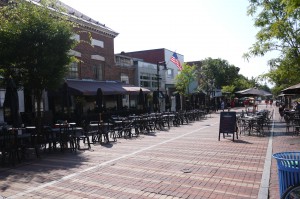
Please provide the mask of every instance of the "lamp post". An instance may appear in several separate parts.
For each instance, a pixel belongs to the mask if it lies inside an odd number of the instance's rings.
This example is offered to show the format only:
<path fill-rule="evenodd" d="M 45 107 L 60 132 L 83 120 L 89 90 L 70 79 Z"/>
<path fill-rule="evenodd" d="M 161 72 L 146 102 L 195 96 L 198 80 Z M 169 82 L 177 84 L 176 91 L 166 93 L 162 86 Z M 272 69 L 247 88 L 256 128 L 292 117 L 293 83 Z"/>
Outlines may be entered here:
<path fill-rule="evenodd" d="M 158 106 L 158 111 L 160 114 L 160 105 L 159 100 L 160 86 L 159 81 L 160 83 L 160 77 L 159 73 L 160 69 L 160 66 L 163 66 L 164 67 L 163 70 L 167 70 L 166 63 L 165 61 L 159 61 L 161 62 L 157 62 L 157 90 Z"/>

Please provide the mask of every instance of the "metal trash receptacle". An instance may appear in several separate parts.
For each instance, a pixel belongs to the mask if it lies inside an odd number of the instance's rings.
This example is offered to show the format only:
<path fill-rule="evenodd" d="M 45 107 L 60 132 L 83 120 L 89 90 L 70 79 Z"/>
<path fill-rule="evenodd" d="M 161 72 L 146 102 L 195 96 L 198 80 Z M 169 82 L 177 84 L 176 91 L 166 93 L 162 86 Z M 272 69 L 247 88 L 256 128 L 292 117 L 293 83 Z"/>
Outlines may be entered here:
<path fill-rule="evenodd" d="M 280 195 L 281 197 L 287 189 L 291 186 L 292 186 L 296 185 L 300 183 L 300 152 L 279 152 L 281 153 L 277 153 L 273 154 L 273 158 L 277 159 L 278 175 Z"/>

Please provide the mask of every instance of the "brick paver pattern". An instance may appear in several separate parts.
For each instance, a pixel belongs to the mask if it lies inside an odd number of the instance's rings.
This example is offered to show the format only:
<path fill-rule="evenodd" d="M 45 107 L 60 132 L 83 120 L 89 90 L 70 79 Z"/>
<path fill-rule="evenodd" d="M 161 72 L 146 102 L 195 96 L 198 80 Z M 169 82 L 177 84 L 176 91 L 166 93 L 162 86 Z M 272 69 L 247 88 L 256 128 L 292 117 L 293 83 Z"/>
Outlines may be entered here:
<path fill-rule="evenodd" d="M 11 168 L 0 168 L 0 196 L 11 198 L 114 198 L 151 198 L 168 199 L 185 198 L 242 199 L 257 198 L 263 172 L 269 137 L 265 136 L 251 136 L 242 134 L 238 140 L 233 142 L 231 137 L 222 138 L 218 142 L 219 122 L 219 112 L 203 120 L 194 122 L 180 127 L 173 127 L 167 131 L 159 131 L 129 139 L 119 138 L 117 142 L 105 145 L 93 145 L 91 150 L 80 151 L 76 153 L 72 152 L 59 152 L 42 154 L 42 159 L 33 159 Z M 273 153 L 281 151 L 299 150 L 299 137 L 286 135 L 283 123 L 279 121 L 279 117 L 275 120 L 273 144 Z M 271 198 L 279 198 L 276 160 L 272 160 L 269 194 Z"/>

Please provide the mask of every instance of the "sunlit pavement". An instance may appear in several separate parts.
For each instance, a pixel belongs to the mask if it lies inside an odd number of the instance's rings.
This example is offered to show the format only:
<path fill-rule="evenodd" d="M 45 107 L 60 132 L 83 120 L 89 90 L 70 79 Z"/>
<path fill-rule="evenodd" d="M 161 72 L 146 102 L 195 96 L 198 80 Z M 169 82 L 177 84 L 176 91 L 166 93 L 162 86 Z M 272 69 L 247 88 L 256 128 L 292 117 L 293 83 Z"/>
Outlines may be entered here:
<path fill-rule="evenodd" d="M 300 137 L 286 135 L 284 124 L 279 122 L 278 108 L 274 106 L 267 109 L 275 109 L 274 126 L 265 132 L 272 136 L 251 136 L 242 134 L 234 143 L 230 137 L 221 138 L 218 142 L 219 122 L 219 113 L 209 115 L 206 119 L 177 127 L 173 127 L 167 131 L 161 131 L 129 139 L 119 138 L 117 142 L 106 145 L 93 145 L 91 151 L 69 152 L 59 153 L 61 152 L 42 154 L 42 158 L 29 161 L 13 168 L 0 168 L 0 196 L 10 198 L 139 198 L 218 198 L 227 199 L 269 198 L 279 199 L 277 171 L 276 161 L 270 156 L 277 152 L 299 150 Z M 241 112 L 242 108 L 232 110 Z M 259 110 L 267 107 L 260 105 Z M 272 164 L 268 166 L 268 159 Z"/>

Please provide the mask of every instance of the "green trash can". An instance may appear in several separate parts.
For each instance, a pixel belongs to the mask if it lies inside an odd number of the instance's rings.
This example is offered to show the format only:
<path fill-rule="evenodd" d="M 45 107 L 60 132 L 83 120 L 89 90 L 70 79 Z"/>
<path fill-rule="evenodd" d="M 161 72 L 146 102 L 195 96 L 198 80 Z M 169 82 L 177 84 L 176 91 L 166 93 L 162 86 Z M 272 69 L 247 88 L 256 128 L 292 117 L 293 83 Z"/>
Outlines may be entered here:
<path fill-rule="evenodd" d="M 280 194 L 281 198 L 288 188 L 296 185 L 300 184 L 300 152 L 279 152 L 281 153 L 277 153 L 273 154 L 273 157 L 277 160 L 278 174 L 279 186 Z"/>

